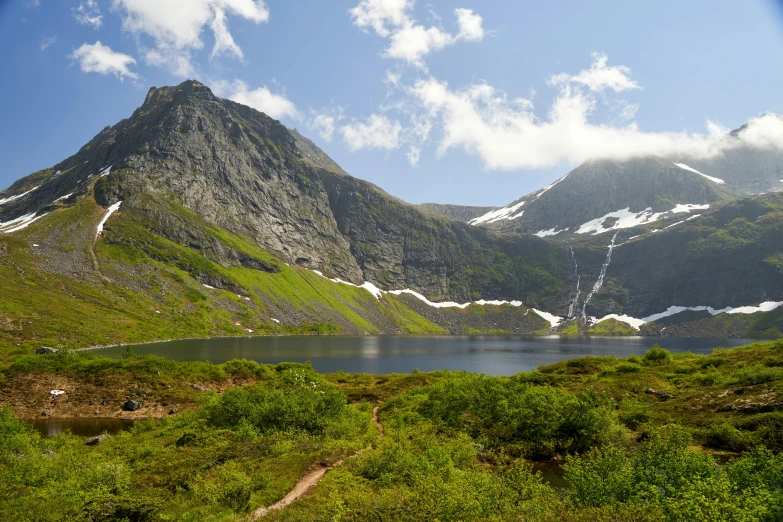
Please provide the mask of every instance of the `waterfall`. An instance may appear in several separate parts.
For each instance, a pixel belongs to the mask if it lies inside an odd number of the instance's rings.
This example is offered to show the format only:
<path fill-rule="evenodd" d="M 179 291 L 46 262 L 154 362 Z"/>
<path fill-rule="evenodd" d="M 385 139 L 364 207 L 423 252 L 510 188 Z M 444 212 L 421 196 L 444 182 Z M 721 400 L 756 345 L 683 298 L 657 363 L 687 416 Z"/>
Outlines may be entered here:
<path fill-rule="evenodd" d="M 574 314 L 574 309 L 578 302 L 579 297 L 581 292 L 580 289 L 580 283 L 581 277 L 578 273 L 578 266 L 573 249 L 570 246 L 569 248 L 571 252 L 574 263 L 574 273 L 572 278 L 576 276 L 576 294 L 572 302 L 569 307 L 567 319 L 571 319 Z"/>
<path fill-rule="evenodd" d="M 612 238 L 607 255 L 606 260 L 602 267 L 598 278 L 592 289 L 585 300 L 582 311 L 582 317 L 583 321 L 587 322 L 586 311 L 586 307 L 594 294 L 602 287 L 607 270 L 610 263 L 613 249 L 615 245 L 615 240 L 619 232 L 616 232 Z"/>

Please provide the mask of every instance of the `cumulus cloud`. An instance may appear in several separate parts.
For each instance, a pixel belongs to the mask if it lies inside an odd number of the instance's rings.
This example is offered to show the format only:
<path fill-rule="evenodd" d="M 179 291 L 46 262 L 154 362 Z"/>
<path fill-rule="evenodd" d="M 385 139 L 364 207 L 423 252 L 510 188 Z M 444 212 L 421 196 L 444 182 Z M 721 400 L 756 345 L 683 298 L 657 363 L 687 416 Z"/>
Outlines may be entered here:
<path fill-rule="evenodd" d="M 296 118 L 298 114 L 295 104 L 283 94 L 277 94 L 272 92 L 268 87 L 264 86 L 254 89 L 250 89 L 246 83 L 240 80 L 236 80 L 233 82 L 215 82 L 212 87 L 217 95 L 251 107 L 264 113 L 273 118 L 278 119 L 285 117 L 289 117 Z"/>
<path fill-rule="evenodd" d="M 458 38 L 468 41 L 482 41 L 484 36 L 483 24 L 483 20 L 481 16 L 475 13 L 470 9 L 458 8 L 454 10 L 457 18 L 459 29 Z"/>
<path fill-rule="evenodd" d="M 113 74 L 122 81 L 126 77 L 133 79 L 137 79 L 138 75 L 130 70 L 129 66 L 136 63 L 135 59 L 128 55 L 118 52 L 113 51 L 110 47 L 103 45 L 99 40 L 93 45 L 85 43 L 73 52 L 71 57 L 79 63 L 80 67 L 83 72 L 95 72 L 104 75 Z"/>
<path fill-rule="evenodd" d="M 385 57 L 401 60 L 412 66 L 422 69 L 426 68 L 424 58 L 428 55 L 460 41 L 480 41 L 484 38 L 483 18 L 469 9 L 459 8 L 454 11 L 459 29 L 458 33 L 454 35 L 436 26 L 425 27 L 417 22 L 410 14 L 415 4 L 415 0 L 361 0 L 350 12 L 354 25 L 366 31 L 372 30 L 379 36 L 389 40 L 388 46 L 384 52 Z"/>
<path fill-rule="evenodd" d="M 548 168 L 564 163 L 574 165 L 592 158 L 626 159 L 645 155 L 710 157 L 730 148 L 744 146 L 771 148 L 783 146 L 783 119 L 773 115 L 764 116 L 751 120 L 746 128 L 735 137 L 727 136 L 716 124 L 710 123 L 706 134 L 678 132 L 644 132 L 634 123 L 613 126 L 589 121 L 597 102 L 592 94 L 594 88 L 585 83 L 586 89 L 575 89 L 567 85 L 562 88 L 545 118 L 538 118 L 533 111 L 532 103 L 525 99 L 509 99 L 506 94 L 485 83 L 454 89 L 445 82 L 430 78 L 417 81 L 409 91 L 438 123 L 441 134 L 437 153 L 442 154 L 452 147 L 459 147 L 480 157 L 486 168 L 502 170 Z"/>
<path fill-rule="evenodd" d="M 102 24 L 102 16 L 96 0 L 83 0 L 77 8 L 72 8 L 72 14 L 78 23 L 90 26 L 94 29 L 99 29 Z"/>
<path fill-rule="evenodd" d="M 401 134 L 403 130 L 401 123 L 398 121 L 393 121 L 384 115 L 373 114 L 364 121 L 354 121 L 341 127 L 341 131 L 344 141 L 350 150 L 355 151 L 362 149 L 379 149 L 392 150 L 399 147 Z"/>
<path fill-rule="evenodd" d="M 627 67 L 623 66 L 607 66 L 608 59 L 607 55 L 599 53 L 593 53 L 593 62 L 591 68 L 583 71 L 575 75 L 569 75 L 566 73 L 562 73 L 554 75 L 548 80 L 551 85 L 563 85 L 574 84 L 584 86 L 590 90 L 596 92 L 601 91 L 608 88 L 616 92 L 620 92 L 637 89 L 641 88 L 638 83 L 630 79 L 631 70 Z"/>
<path fill-rule="evenodd" d="M 269 11 L 263 0 L 113 0 L 113 6 L 123 14 L 123 29 L 137 35 L 145 35 L 153 39 L 154 48 L 146 50 L 144 54 L 146 62 L 158 66 L 166 66 L 174 73 L 181 76 L 192 74 L 191 53 L 204 47 L 202 36 L 203 29 L 208 25 L 212 31 L 215 40 L 211 55 L 213 57 L 223 54 L 231 54 L 241 58 L 243 53 L 234 41 L 227 24 L 227 15 L 233 15 L 258 23 L 266 22 L 269 18 Z"/>

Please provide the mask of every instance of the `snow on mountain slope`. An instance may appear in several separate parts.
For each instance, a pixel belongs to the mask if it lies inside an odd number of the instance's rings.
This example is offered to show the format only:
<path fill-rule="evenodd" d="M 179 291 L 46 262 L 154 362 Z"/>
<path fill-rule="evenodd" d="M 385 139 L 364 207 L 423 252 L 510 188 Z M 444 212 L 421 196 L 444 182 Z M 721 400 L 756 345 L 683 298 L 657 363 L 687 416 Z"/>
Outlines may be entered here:
<path fill-rule="evenodd" d="M 679 167 L 679 168 L 693 172 L 709 180 L 722 185 L 725 184 L 725 181 L 719 178 L 713 177 L 705 174 L 689 166 L 682 163 L 675 163 L 673 164 Z"/>

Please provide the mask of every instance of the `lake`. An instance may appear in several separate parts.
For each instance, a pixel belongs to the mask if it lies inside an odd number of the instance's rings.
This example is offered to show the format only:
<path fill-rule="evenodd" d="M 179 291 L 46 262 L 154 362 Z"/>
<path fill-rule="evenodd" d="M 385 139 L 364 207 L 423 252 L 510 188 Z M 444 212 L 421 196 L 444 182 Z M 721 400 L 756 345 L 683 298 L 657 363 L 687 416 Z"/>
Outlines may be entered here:
<path fill-rule="evenodd" d="M 674 352 L 690 351 L 708 355 L 715 347 L 729 347 L 752 343 L 751 339 L 668 338 L 646 337 L 585 337 L 571 338 L 555 336 L 543 337 L 517 336 L 281 336 L 277 337 L 243 337 L 183 340 L 137 345 L 132 347 L 137 355 L 153 354 L 177 361 L 209 361 L 218 364 L 237 357 L 264 363 L 295 362 L 310 361 L 317 372 L 326 373 L 342 370 L 347 372 L 390 373 L 406 373 L 414 370 L 427 371 L 439 369 L 464 370 L 492 375 L 511 375 L 567 359 L 591 355 L 624 357 L 642 354 L 656 343 Z M 117 357 L 122 356 L 126 347 L 101 348 L 98 353 Z"/>

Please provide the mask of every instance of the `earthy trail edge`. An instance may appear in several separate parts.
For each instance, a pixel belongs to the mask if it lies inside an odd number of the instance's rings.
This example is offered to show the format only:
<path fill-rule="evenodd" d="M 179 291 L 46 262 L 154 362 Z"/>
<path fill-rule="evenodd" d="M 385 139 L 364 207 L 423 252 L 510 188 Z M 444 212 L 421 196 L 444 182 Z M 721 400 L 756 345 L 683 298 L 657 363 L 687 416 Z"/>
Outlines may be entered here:
<path fill-rule="evenodd" d="M 319 465 L 310 470 L 299 480 L 291 491 L 284 497 L 272 505 L 258 508 L 248 519 L 253 521 L 265 516 L 273 511 L 282 509 L 305 495 L 320 482 L 329 470 L 342 464 L 345 460 L 339 460 L 330 466 L 328 465 Z M 383 427 L 378 418 L 378 413 L 379 407 L 375 406 L 372 412 L 372 420 L 378 429 L 380 438 L 384 438 L 384 432 Z M 371 445 L 360 450 L 349 458 L 354 457 L 370 449 Z"/>

